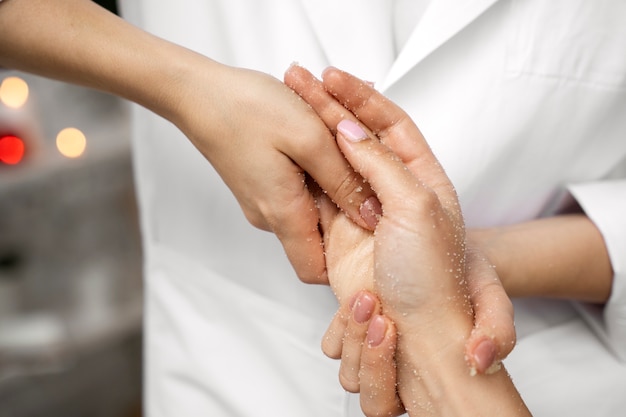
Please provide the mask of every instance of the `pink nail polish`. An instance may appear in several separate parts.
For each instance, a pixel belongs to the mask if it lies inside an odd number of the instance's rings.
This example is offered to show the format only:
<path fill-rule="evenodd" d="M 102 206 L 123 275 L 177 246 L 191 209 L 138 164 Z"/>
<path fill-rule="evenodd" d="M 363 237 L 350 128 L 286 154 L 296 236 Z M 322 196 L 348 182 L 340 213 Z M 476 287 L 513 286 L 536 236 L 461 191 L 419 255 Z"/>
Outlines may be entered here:
<path fill-rule="evenodd" d="M 354 306 L 353 311 L 353 317 L 356 322 L 361 324 L 367 322 L 371 317 L 375 307 L 375 300 L 368 294 L 364 293 L 358 297 Z"/>
<path fill-rule="evenodd" d="M 381 316 L 375 316 L 371 321 L 368 327 L 367 334 L 367 341 L 369 347 L 376 347 L 380 345 L 384 340 L 387 329 L 386 320 Z"/>
<path fill-rule="evenodd" d="M 356 123 L 350 120 L 344 119 L 337 124 L 337 130 L 342 134 L 349 140 L 353 142 L 359 142 L 367 138 L 367 135 L 363 129 Z"/>
<path fill-rule="evenodd" d="M 360 209 L 360 213 L 361 217 L 372 231 L 376 228 L 376 227 L 382 214 L 382 207 L 380 201 L 374 196 L 370 196 L 361 204 Z"/>
<path fill-rule="evenodd" d="M 482 341 L 478 344 L 474 350 L 473 354 L 473 358 L 476 365 L 477 371 L 480 373 L 485 373 L 492 365 L 496 357 L 496 348 L 494 343 L 491 339 L 487 339 Z"/>

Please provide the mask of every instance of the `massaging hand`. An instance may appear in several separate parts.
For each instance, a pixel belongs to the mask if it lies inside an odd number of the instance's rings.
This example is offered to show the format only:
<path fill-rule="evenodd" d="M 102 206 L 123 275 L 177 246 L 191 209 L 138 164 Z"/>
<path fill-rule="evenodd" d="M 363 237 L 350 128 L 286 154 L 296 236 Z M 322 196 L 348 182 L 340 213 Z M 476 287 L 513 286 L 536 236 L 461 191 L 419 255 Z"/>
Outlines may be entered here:
<path fill-rule="evenodd" d="M 380 297 L 386 317 L 376 315 L 371 321 L 367 344 L 374 346 L 384 340 L 397 341 L 395 360 L 397 367 L 396 373 L 388 366 L 367 368 L 377 363 L 369 360 L 367 351 L 363 356 L 363 383 L 372 383 L 368 394 L 361 393 L 362 407 L 368 415 L 393 415 L 405 411 L 412 417 L 428 415 L 448 416 L 473 415 L 526 416 L 530 415 L 506 371 L 491 375 L 471 376 L 461 358 L 464 345 L 471 332 L 473 321 L 469 292 L 465 279 L 464 235 L 462 221 L 455 198 L 442 199 L 417 175 L 408 170 L 401 160 L 375 136 L 351 120 L 343 120 L 337 126 L 337 140 L 347 159 L 371 184 L 382 204 L 383 214 L 374 234 L 374 289 Z M 424 142 L 418 135 L 413 135 L 415 143 Z M 397 382 L 397 391 L 386 389 Z M 434 160 L 432 153 L 424 158 Z M 381 374 L 379 369 L 392 371 Z M 387 404 L 381 411 L 381 404 Z"/>
<path fill-rule="evenodd" d="M 155 112 L 178 126 L 219 172 L 238 200 L 246 216 L 254 226 L 276 233 L 300 278 L 306 282 L 327 283 L 321 236 L 317 228 L 318 216 L 314 201 L 304 182 L 304 171 L 314 178 L 356 223 L 366 228 L 372 217 L 366 200 L 373 195 L 370 189 L 362 186 L 358 175 L 349 167 L 328 130 L 311 108 L 279 80 L 257 72 L 225 66 L 206 57 L 142 31 L 90 1 L 78 0 L 55 1 L 33 0 L 3 2 L 0 17 L 0 66 L 22 70 L 99 89 L 131 100 Z M 189 181 L 203 181 L 191 177 Z"/>
<path fill-rule="evenodd" d="M 372 203 L 377 203 L 370 188 L 349 166 L 338 149 L 333 137 L 314 111 L 285 85 L 272 77 L 253 71 L 223 67 L 210 76 L 214 86 L 204 94 L 196 92 L 182 106 L 183 121 L 179 126 L 217 170 L 237 198 L 249 221 L 256 227 L 274 232 L 281 241 L 288 256 L 300 278 L 309 283 L 326 283 L 325 266 L 322 239 L 317 227 L 319 219 L 315 201 L 306 185 L 304 171 L 328 192 L 328 196 L 359 226 L 371 229 L 376 225 Z M 195 79 L 192 86 L 196 90 L 210 81 Z M 213 95 L 210 106 L 201 98 Z M 216 89 L 221 92 L 222 96 L 216 96 Z M 191 111 L 202 108 L 206 111 Z"/>
<path fill-rule="evenodd" d="M 447 251 L 457 262 L 450 267 L 461 280 L 467 271 L 466 283 L 476 315 L 476 328 L 467 343 L 467 352 L 470 364 L 483 373 L 494 361 L 507 355 L 515 342 L 511 306 L 492 269 L 485 264 L 481 256 L 473 252 L 466 272 L 464 262 L 464 231 L 456 197 L 453 188 L 416 127 L 404 112 L 365 83 L 337 70 L 329 69 L 324 73 L 324 86 L 304 69 L 294 66 L 286 72 L 285 81 L 308 101 L 333 132 L 339 121 L 345 119 L 356 121 L 355 117 L 325 91 L 325 87 L 375 132 L 395 153 L 413 173 L 418 173 L 425 188 L 445 204 L 445 212 L 454 226 L 454 239 L 446 238 L 443 228 L 435 228 L 437 238 L 428 249 L 433 251 L 441 241 L 450 246 Z M 343 357 L 340 377 L 345 388 L 352 391 L 359 391 L 359 368 L 361 343 L 370 318 L 379 310 L 379 304 L 367 297 L 356 302 L 354 296 L 361 289 L 372 289 L 374 238 L 370 233 L 354 226 L 322 197 L 320 203 L 327 255 L 327 263 L 332 285 L 340 302 L 340 308 L 323 343 L 324 350 L 331 357 Z M 433 222 L 429 211 L 427 219 L 415 220 L 415 224 L 425 221 Z M 359 318 L 353 318 L 351 309 L 358 307 Z M 406 302 L 418 302 L 411 295 Z M 365 389 L 361 380 L 360 389 Z M 411 260 L 419 254 L 412 254 Z"/>

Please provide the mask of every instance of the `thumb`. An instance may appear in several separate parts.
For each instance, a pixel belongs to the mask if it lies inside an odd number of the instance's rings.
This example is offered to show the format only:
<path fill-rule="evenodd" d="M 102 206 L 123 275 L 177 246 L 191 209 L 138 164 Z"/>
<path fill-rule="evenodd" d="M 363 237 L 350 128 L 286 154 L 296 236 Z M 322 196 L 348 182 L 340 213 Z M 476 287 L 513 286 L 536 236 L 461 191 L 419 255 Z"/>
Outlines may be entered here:
<path fill-rule="evenodd" d="M 516 341 L 516 336 L 514 322 L 513 306 L 496 273 L 486 257 L 474 248 L 468 247 L 466 254 L 468 265 L 468 285 L 475 318 L 474 327 L 466 345 L 466 356 L 473 372 L 480 373 L 493 373 L 499 370 L 501 361 L 512 351 Z"/>

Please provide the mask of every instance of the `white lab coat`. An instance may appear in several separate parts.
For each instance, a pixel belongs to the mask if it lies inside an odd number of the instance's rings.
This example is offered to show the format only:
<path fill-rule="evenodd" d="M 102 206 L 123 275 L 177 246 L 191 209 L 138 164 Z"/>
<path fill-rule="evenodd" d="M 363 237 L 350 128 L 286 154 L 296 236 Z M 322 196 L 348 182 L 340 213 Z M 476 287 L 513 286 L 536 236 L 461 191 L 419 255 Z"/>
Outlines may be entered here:
<path fill-rule="evenodd" d="M 626 208 L 626 181 L 619 167 L 626 157 L 626 2 L 614 0 L 433 0 L 403 49 L 394 53 L 389 5 L 386 1 L 279 0 L 269 1 L 237 0 L 137 0 L 120 2 L 128 17 L 148 30 L 228 64 L 262 70 L 280 77 L 294 60 L 318 73 L 331 64 L 369 80 L 412 115 L 457 187 L 469 226 L 514 223 L 553 213 L 563 203 L 567 187 L 601 229 L 607 243 L 615 272 L 614 288 L 608 306 L 595 310 L 562 302 L 524 300 L 516 303 L 519 344 L 506 364 L 534 416 L 617 416 L 626 408 L 626 368 L 617 358 L 626 358 Z M 336 363 L 322 355 L 318 343 L 337 305 L 328 289 L 299 284 L 274 236 L 248 226 L 234 198 L 205 160 L 172 125 L 136 107 L 134 136 L 136 169 L 146 256 L 146 410 L 149 417 L 192 416 L 333 416 L 358 415 L 358 404 L 340 389 Z M 358 23 L 345 21 L 358 15 Z"/>

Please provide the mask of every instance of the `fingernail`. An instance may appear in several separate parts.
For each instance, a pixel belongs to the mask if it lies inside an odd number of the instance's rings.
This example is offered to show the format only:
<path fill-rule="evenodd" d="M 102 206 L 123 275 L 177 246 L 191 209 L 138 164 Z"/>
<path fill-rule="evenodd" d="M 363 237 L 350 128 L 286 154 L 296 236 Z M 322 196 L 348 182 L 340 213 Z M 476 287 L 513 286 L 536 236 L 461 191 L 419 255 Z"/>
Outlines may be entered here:
<path fill-rule="evenodd" d="M 356 322 L 361 324 L 367 322 L 371 317 L 375 307 L 375 300 L 368 294 L 365 293 L 360 295 L 357 299 L 353 309 L 353 317 Z"/>
<path fill-rule="evenodd" d="M 385 319 L 381 316 L 375 316 L 371 321 L 368 327 L 367 333 L 367 337 L 368 347 L 374 347 L 379 346 L 384 340 L 387 329 L 387 325 Z"/>
<path fill-rule="evenodd" d="M 367 138 L 367 134 L 365 132 L 358 124 L 350 120 L 344 119 L 337 124 L 337 130 L 345 136 L 349 140 L 353 142 L 359 142 Z"/>
<path fill-rule="evenodd" d="M 380 202 L 376 196 L 370 196 L 361 204 L 360 209 L 360 216 L 365 222 L 371 230 L 374 230 L 376 227 L 382 214 L 382 207 Z"/>
<path fill-rule="evenodd" d="M 479 373 L 485 373 L 492 365 L 496 357 L 496 350 L 495 343 L 491 339 L 487 339 L 482 341 L 478 344 L 474 350 L 473 355 L 474 360 L 476 368 Z"/>

